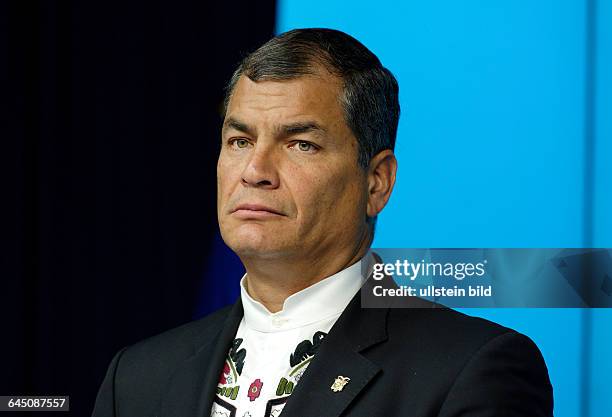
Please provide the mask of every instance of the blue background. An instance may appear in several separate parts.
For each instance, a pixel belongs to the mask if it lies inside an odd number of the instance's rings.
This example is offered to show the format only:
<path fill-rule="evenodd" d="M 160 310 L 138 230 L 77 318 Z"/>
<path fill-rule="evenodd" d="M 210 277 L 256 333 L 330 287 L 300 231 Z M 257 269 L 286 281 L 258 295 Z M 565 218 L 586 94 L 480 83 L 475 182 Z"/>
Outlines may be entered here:
<path fill-rule="evenodd" d="M 396 149 L 399 166 L 396 188 L 378 223 L 374 247 L 612 247 L 612 171 L 610 167 L 612 126 L 608 115 L 612 106 L 612 35 L 610 26 L 603 23 L 612 21 L 611 1 L 431 1 L 427 2 L 280 0 L 277 6 L 277 34 L 296 27 L 328 27 L 343 30 L 366 44 L 396 76 L 399 82 L 402 112 Z M 482 316 L 514 328 L 532 337 L 544 354 L 554 388 L 556 416 L 604 417 L 612 415 L 612 310 L 547 309 L 470 310 L 466 313 Z"/>

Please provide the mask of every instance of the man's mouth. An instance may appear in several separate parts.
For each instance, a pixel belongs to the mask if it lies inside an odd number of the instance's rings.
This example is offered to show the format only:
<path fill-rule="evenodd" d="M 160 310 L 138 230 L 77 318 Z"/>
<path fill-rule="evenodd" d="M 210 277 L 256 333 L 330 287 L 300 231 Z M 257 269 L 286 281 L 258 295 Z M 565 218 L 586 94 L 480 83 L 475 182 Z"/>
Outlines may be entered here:
<path fill-rule="evenodd" d="M 240 218 L 246 219 L 250 218 L 257 219 L 281 216 L 286 216 L 281 212 L 271 207 L 259 204 L 247 204 L 239 204 L 232 212 L 232 214 Z"/>

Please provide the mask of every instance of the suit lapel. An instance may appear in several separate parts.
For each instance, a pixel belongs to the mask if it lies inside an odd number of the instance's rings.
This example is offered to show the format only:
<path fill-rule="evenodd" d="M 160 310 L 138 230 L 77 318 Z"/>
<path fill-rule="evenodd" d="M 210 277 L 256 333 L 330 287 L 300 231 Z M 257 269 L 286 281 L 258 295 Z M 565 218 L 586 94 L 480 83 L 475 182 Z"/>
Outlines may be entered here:
<path fill-rule="evenodd" d="M 220 375 L 231 344 L 234 338 L 243 315 L 242 303 L 239 298 L 230 311 L 225 321 L 221 323 L 221 328 L 205 335 L 207 340 L 196 344 L 196 353 L 181 364 L 177 369 L 170 381 L 161 403 L 160 417 L 201 417 L 209 415 Z"/>
<path fill-rule="evenodd" d="M 386 326 L 387 308 L 361 309 L 361 294 L 359 291 L 349 304 L 330 331 L 287 402 L 281 414 L 288 417 L 297 416 L 314 416 L 337 417 L 346 409 L 355 397 L 371 383 L 373 379 L 380 371 L 380 367 L 363 356 L 360 352 L 387 339 Z M 339 376 L 347 377 L 351 379 L 340 391 L 334 392 L 330 387 Z M 368 280 L 364 286 L 368 287 Z"/>

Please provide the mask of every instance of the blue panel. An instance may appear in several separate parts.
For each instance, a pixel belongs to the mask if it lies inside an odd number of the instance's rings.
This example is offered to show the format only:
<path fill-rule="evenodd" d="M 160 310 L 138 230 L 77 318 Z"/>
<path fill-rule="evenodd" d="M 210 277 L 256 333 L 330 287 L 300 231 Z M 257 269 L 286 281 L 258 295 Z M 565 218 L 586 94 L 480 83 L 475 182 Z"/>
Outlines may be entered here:
<path fill-rule="evenodd" d="M 584 6 L 578 1 L 499 2 L 473 1 L 404 2 L 376 1 L 341 1 L 335 2 L 286 0 L 279 3 L 278 30 L 309 26 L 323 26 L 341 29 L 357 37 L 376 53 L 399 79 L 402 110 L 397 150 L 399 162 L 398 184 L 390 203 L 381 216 L 374 247 L 582 247 L 582 197 L 584 105 Z"/>
<path fill-rule="evenodd" d="M 589 374 L 590 376 L 590 381 L 589 385 L 591 410 L 589 417 L 608 417 L 612 416 L 612 402 L 610 398 L 612 393 L 611 375 L 612 375 L 612 309 L 598 309 L 592 311 L 592 331 L 593 337 L 591 345 L 590 364 Z"/>
<path fill-rule="evenodd" d="M 612 53 L 612 0 L 599 0 L 596 5 L 595 46 L 595 62 L 594 83 L 595 87 L 594 144 L 594 167 L 593 242 L 595 247 L 612 247 Z M 612 310 L 596 310 L 591 313 L 593 318 L 592 329 L 593 339 L 591 344 L 590 393 L 591 413 L 589 417 L 612 417 L 612 402 L 610 398 L 612 391 Z"/>
<path fill-rule="evenodd" d="M 612 104 L 612 26 L 601 23 L 612 21 L 612 2 L 600 0 L 596 55 L 597 75 L 595 110 L 592 201 L 584 192 L 588 157 L 584 131 L 588 129 L 587 61 L 587 1 L 566 0 L 494 2 L 476 1 L 393 2 L 389 0 L 369 1 L 278 0 L 277 32 L 299 27 L 331 27 L 350 33 L 375 52 L 399 80 L 402 114 L 396 151 L 399 162 L 398 184 L 389 205 L 380 217 L 374 247 L 582 247 L 590 235 L 596 247 L 612 247 L 612 125 L 609 115 Z M 536 341 L 546 359 L 555 391 L 555 413 L 556 417 L 583 416 L 612 416 L 609 400 L 612 354 L 612 311 L 590 312 L 578 310 L 510 310 L 469 310 L 470 314 L 483 316 L 523 332 Z M 592 214 L 583 210 L 592 205 Z"/>
<path fill-rule="evenodd" d="M 595 137 L 594 156 L 594 215 L 593 226 L 594 247 L 612 247 L 612 23 L 612 0 L 600 0 L 597 4 L 595 72 L 595 126 L 594 133 Z"/>

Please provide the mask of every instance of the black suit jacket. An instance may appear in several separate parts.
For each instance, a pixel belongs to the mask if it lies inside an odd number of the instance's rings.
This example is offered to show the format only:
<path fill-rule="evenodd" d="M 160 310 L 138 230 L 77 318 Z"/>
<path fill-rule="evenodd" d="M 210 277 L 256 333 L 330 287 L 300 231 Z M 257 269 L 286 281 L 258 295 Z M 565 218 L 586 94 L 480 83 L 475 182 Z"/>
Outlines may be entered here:
<path fill-rule="evenodd" d="M 282 411 L 284 417 L 359 417 L 398 416 L 431 417 L 552 416 L 553 402 L 552 390 L 545 363 L 536 345 L 526 336 L 483 319 L 471 317 L 429 302 L 415 300 L 419 308 L 362 308 L 359 292 L 349 304 L 327 336 Z M 236 303 L 197 321 L 189 323 L 123 349 L 114 357 L 99 391 L 93 417 L 208 417 L 223 364 L 243 315 L 240 298 Z M 339 375 L 350 377 L 350 381 L 341 392 L 333 392 L 330 387 Z M 368 290 L 372 283 L 369 279 L 362 290 Z"/>

